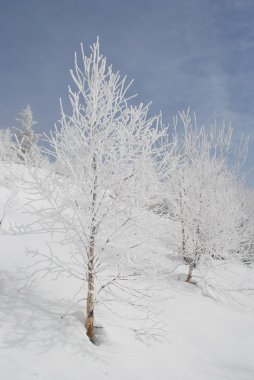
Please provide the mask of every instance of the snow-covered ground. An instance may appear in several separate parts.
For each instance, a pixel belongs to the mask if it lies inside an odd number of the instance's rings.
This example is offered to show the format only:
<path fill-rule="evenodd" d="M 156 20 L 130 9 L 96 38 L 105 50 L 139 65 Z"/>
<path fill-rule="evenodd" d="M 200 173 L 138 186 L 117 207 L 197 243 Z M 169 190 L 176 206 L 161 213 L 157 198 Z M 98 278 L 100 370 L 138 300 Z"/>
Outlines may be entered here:
<path fill-rule="evenodd" d="M 130 380 L 170 380 L 254 380 L 254 267 L 235 263 L 217 262 L 204 278 L 197 278 L 197 285 L 188 284 L 183 281 L 188 269 L 174 256 L 173 237 L 174 226 L 167 221 L 154 215 L 144 214 L 144 225 L 149 237 L 136 251 L 140 261 L 149 262 L 153 256 L 156 270 L 150 268 L 144 282 L 130 282 L 130 286 L 141 292 L 134 308 L 125 302 L 112 299 L 96 306 L 97 345 L 90 344 L 84 330 L 84 301 L 76 302 L 85 295 L 79 293 L 80 284 L 76 279 L 63 276 L 55 279 L 51 276 L 43 276 L 33 264 L 39 259 L 28 253 L 26 248 L 41 251 L 48 248 L 47 243 L 55 239 L 46 231 L 35 232 L 26 227 L 33 221 L 34 215 L 28 213 L 26 207 L 27 195 L 16 178 L 24 169 L 20 168 L 4 167 L 0 169 L 0 211 L 1 227 L 0 284 L 0 378 L 4 380 L 71 380 L 91 379 Z M 53 246 L 56 254 L 61 255 L 65 248 L 56 242 Z"/>

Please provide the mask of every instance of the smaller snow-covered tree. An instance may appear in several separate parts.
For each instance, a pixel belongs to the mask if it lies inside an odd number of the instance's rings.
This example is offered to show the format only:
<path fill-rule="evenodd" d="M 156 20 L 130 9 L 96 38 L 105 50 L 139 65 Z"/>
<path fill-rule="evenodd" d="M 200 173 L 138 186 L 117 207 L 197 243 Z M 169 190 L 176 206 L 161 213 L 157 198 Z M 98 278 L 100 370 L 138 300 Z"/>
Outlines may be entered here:
<path fill-rule="evenodd" d="M 250 227 L 251 231 L 251 237 L 250 248 L 248 252 L 248 254 L 244 261 L 245 262 L 248 264 L 253 263 L 254 261 L 254 191 L 252 190 L 246 190 L 245 193 L 247 201 L 246 202 L 247 207 L 248 223 Z"/>
<path fill-rule="evenodd" d="M 176 170 L 169 173 L 167 181 L 168 191 L 168 198 L 172 202 L 176 221 L 179 223 L 179 234 L 178 249 L 185 261 L 189 266 L 189 271 L 186 282 L 191 282 L 193 270 L 202 263 L 208 263 L 210 259 L 227 258 L 236 255 L 245 256 L 249 244 L 250 232 L 247 220 L 246 205 L 237 176 L 237 170 L 246 152 L 246 145 L 244 141 L 236 154 L 232 141 L 232 129 L 223 127 L 206 129 L 197 127 L 196 124 L 192 125 L 190 114 L 183 112 L 179 115 L 183 124 L 181 129 L 177 123 L 177 118 L 175 124 L 175 138 L 178 142 L 178 152 L 180 156 L 180 163 Z"/>
<path fill-rule="evenodd" d="M 33 118 L 33 113 L 29 104 L 27 107 L 21 111 L 19 118 L 15 119 L 21 124 L 21 127 L 15 129 L 17 130 L 16 135 L 17 145 L 16 147 L 19 160 L 20 159 L 23 161 L 33 161 L 39 152 L 38 142 L 39 140 L 39 134 L 36 134 L 33 128 L 36 123 Z"/>
<path fill-rule="evenodd" d="M 6 129 L 0 129 L 0 160 L 3 161 L 12 162 L 16 160 L 17 156 L 16 150 L 15 149 L 15 145 L 13 141 L 13 136 L 10 129 L 8 128 Z"/>

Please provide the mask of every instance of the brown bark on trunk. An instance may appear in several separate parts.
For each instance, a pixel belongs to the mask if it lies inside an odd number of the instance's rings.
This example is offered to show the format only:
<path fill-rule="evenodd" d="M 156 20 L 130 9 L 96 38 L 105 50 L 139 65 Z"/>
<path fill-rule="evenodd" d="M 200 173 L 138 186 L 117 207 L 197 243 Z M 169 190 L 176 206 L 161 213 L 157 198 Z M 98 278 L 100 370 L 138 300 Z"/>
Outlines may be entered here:
<path fill-rule="evenodd" d="M 89 337 L 90 341 L 94 343 L 95 339 L 94 332 L 94 308 L 95 304 L 94 299 L 94 290 L 95 286 L 94 269 L 95 247 L 96 227 L 96 211 L 97 189 L 97 177 L 96 172 L 97 168 L 96 163 L 96 159 L 95 154 L 93 157 L 92 166 L 94 173 L 94 179 L 92 195 L 91 213 L 92 213 L 91 227 L 91 231 L 89 244 L 88 257 L 88 277 L 87 275 L 88 287 L 87 299 L 86 310 L 86 320 L 85 324 L 87 336 Z"/>
<path fill-rule="evenodd" d="M 186 281 L 187 282 L 189 282 L 190 283 L 192 279 L 192 274 L 193 270 L 195 267 L 194 263 L 193 265 L 192 263 L 189 267 L 188 275 Z"/>
<path fill-rule="evenodd" d="M 197 246 L 196 249 L 193 261 L 190 265 L 189 268 L 188 276 L 187 277 L 186 282 L 191 282 L 192 278 L 193 269 L 196 268 L 202 254 L 202 246 L 198 247 L 200 246 Z M 200 227 L 198 224 L 197 229 L 197 234 L 199 238 L 200 244 L 201 245 L 202 237 Z"/>
<path fill-rule="evenodd" d="M 185 233 L 184 216 L 184 207 L 182 201 L 182 194 L 181 190 L 179 194 L 180 196 L 180 202 L 181 220 L 181 224 L 182 230 L 181 228 L 182 236 L 182 254 L 185 259 L 186 253 L 186 240 Z M 179 184 L 180 186 L 180 183 Z"/>
<path fill-rule="evenodd" d="M 182 254 L 185 259 L 186 251 L 185 253 L 186 246 L 185 248 L 186 243 L 185 238 L 185 233 L 184 224 L 183 220 L 181 220 L 182 228 Z"/>
<path fill-rule="evenodd" d="M 88 267 L 88 291 L 87 295 L 86 316 L 86 320 L 85 324 L 87 336 L 88 336 L 91 342 L 94 342 L 94 236 L 92 235 L 91 237 L 89 250 Z"/>

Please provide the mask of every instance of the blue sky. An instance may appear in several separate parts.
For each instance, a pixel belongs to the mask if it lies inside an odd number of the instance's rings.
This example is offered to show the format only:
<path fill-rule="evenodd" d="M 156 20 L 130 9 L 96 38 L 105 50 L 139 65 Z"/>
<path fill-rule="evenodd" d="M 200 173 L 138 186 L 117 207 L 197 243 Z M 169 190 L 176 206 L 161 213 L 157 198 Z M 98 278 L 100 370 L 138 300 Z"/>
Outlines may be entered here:
<path fill-rule="evenodd" d="M 249 155 L 245 168 L 248 185 L 254 187 L 254 54 L 254 0 L 83 0 L 0 0 L 0 127 L 14 126 L 18 112 L 28 104 L 32 106 L 39 131 L 47 131 L 52 128 L 59 116 L 59 98 L 67 99 L 67 84 L 71 82 L 69 72 L 73 65 L 74 50 L 78 51 L 81 40 L 87 52 L 91 43 L 99 36 L 102 51 L 114 68 L 130 79 L 135 79 L 131 92 L 139 94 L 139 100 L 146 103 L 152 101 L 151 111 L 155 113 L 163 112 L 165 122 L 171 122 L 173 116 L 178 111 L 190 107 L 195 110 L 199 123 L 208 123 L 224 119 L 231 124 L 235 132 L 235 140 L 239 139 L 242 133 L 250 136 Z"/>

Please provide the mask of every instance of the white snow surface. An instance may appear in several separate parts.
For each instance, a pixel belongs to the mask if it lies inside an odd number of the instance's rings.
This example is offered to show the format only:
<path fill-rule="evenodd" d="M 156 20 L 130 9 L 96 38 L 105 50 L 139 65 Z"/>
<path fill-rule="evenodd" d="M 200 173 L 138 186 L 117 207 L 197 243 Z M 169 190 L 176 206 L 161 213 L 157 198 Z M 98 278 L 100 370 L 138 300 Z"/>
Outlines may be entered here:
<path fill-rule="evenodd" d="M 6 166 L 0 167 L 0 218 L 4 217 L 1 224 L 0 285 L 0 379 L 5 380 L 85 380 L 141 380 L 170 380 L 254 380 L 254 267 L 236 263 L 217 262 L 206 274 L 196 278 L 196 285 L 184 283 L 187 269 L 175 255 L 173 241 L 175 226 L 163 218 L 144 212 L 144 229 L 149 237 L 137 249 L 136 254 L 142 262 L 150 261 L 149 274 L 139 283 L 130 283 L 130 288 L 141 287 L 149 296 L 137 301 L 145 307 L 131 307 L 118 299 L 96 305 L 97 345 L 93 345 L 86 336 L 84 325 L 85 300 L 77 301 L 85 295 L 75 296 L 81 284 L 73 277 L 63 276 L 55 279 L 51 276 L 44 276 L 33 266 L 37 258 L 27 253 L 27 248 L 41 251 L 48 248 L 47 243 L 54 242 L 55 236 L 46 231 L 32 232 L 25 228 L 36 218 L 27 208 L 28 195 L 17 178 L 28 175 L 22 165 Z M 64 248 L 57 239 L 52 246 L 56 255 L 61 255 Z"/>

